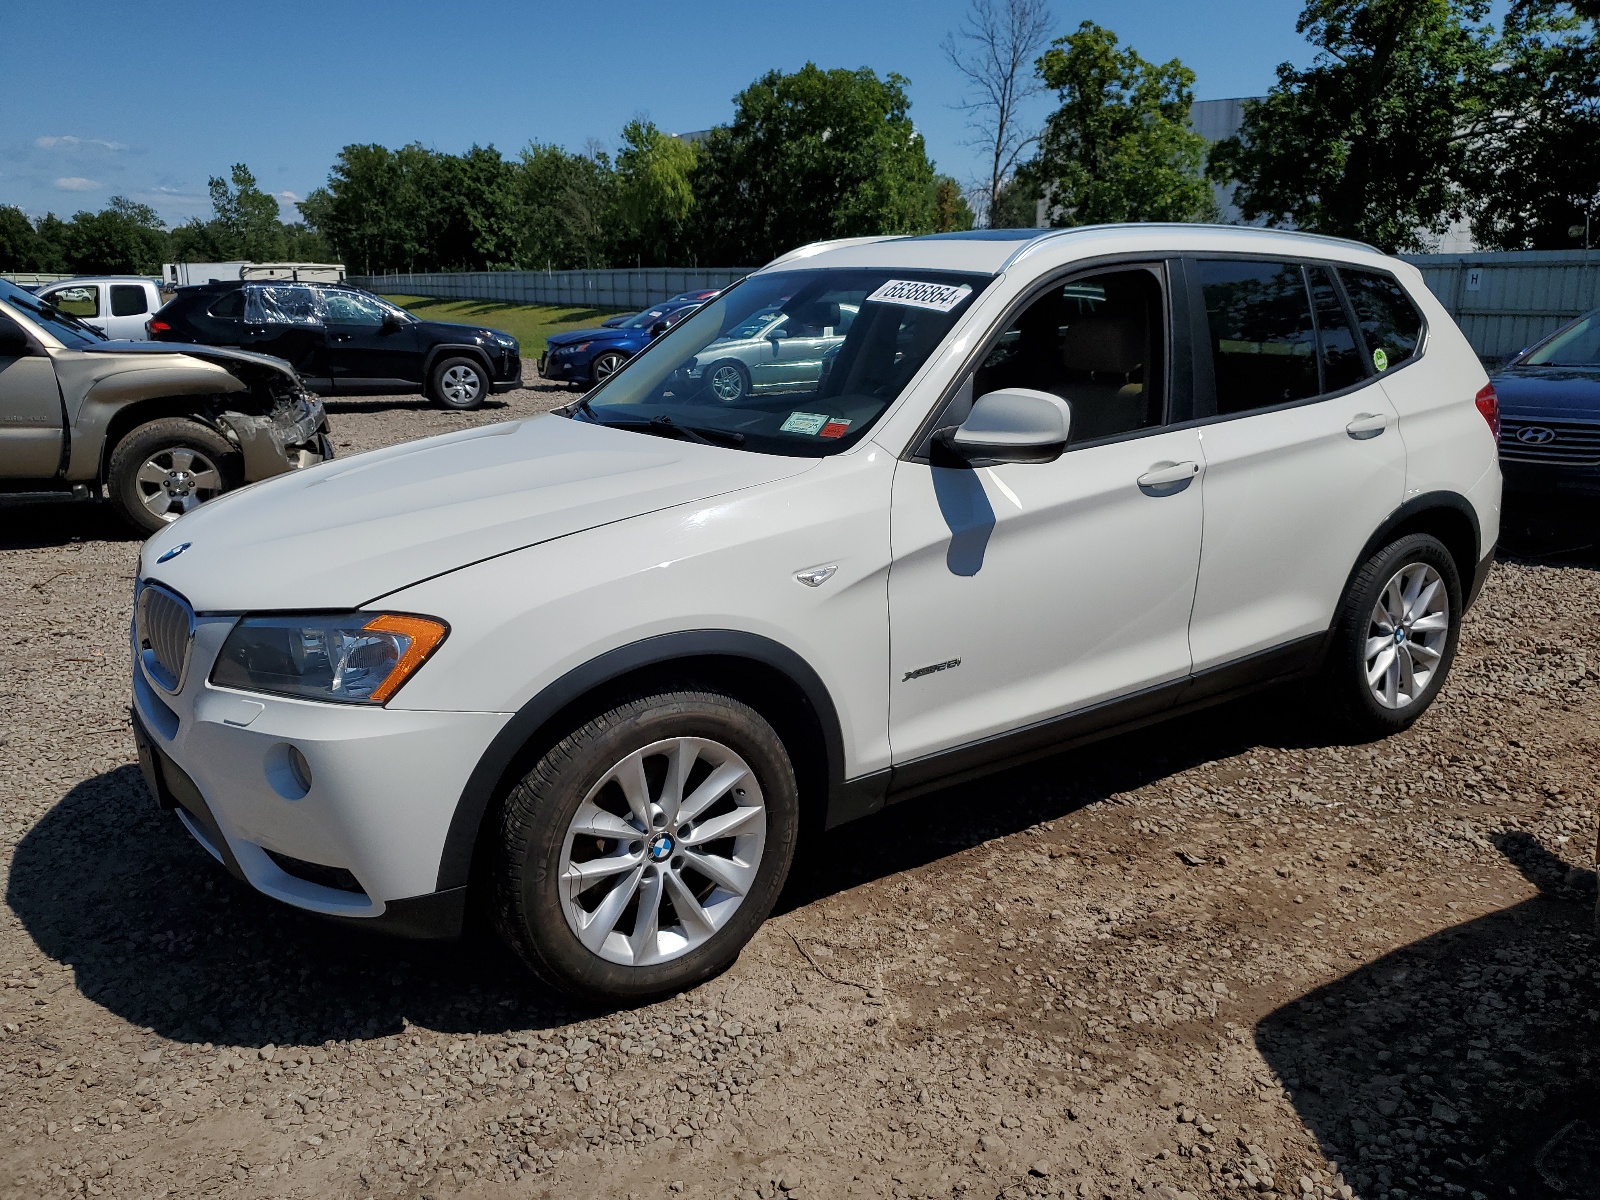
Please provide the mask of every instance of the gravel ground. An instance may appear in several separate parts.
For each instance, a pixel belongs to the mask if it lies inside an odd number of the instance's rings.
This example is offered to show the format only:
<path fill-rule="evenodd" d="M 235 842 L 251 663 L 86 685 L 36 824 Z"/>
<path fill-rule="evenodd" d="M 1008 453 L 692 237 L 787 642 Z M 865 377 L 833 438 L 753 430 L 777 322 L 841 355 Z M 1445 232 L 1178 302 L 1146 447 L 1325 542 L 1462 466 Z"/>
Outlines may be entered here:
<path fill-rule="evenodd" d="M 1600 1197 L 1600 959 L 1590 935 L 1597 751 L 1600 747 L 1600 563 L 1591 552 L 1501 563 L 1467 625 L 1453 676 L 1435 709 L 1408 734 L 1370 745 L 1340 744 L 1296 697 L 1276 693 L 1126 736 L 901 806 L 829 835 L 813 849 L 774 916 L 730 971 L 688 995 L 637 1010 L 578 1010 L 538 990 L 487 939 L 424 947 L 330 926 L 269 902 L 228 878 L 144 792 L 127 723 L 125 634 L 137 544 L 93 508 L 0 508 L 0 870 L 0 1196 L 607 1197 L 1186 1197 L 1249 1191 L 1310 1196 Z M 547 408 L 570 395 L 531 387 L 478 414 L 447 414 L 405 397 L 330 405 L 341 454 Z"/>

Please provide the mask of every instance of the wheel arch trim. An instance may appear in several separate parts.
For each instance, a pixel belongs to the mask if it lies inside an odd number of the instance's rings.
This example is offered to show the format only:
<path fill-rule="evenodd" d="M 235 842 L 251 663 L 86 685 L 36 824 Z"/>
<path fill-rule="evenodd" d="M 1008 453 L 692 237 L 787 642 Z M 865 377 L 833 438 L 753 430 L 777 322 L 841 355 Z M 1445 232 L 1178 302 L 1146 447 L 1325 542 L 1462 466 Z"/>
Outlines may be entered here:
<path fill-rule="evenodd" d="M 696 660 L 717 659 L 743 660 L 781 673 L 803 694 L 821 730 L 827 777 L 827 800 L 830 805 L 842 789 L 844 770 L 843 738 L 837 711 L 829 692 L 815 668 L 793 649 L 760 635 L 736 630 L 690 630 L 654 636 L 610 650 L 573 669 L 542 689 L 510 718 L 480 757 L 459 796 L 442 851 L 437 884 L 439 891 L 468 884 L 482 823 L 505 783 L 506 775 L 529 742 L 564 710 L 596 690 L 643 669 Z"/>
<path fill-rule="evenodd" d="M 431 382 L 431 375 L 441 358 L 450 357 L 472 357 L 485 372 L 485 389 L 493 382 L 493 366 L 488 354 L 482 347 L 471 344 L 459 344 L 443 343 L 431 347 L 425 356 L 421 385 L 425 390 Z"/>
<path fill-rule="evenodd" d="M 1364 563 L 1394 538 L 1397 531 L 1432 514 L 1446 512 L 1465 520 L 1472 534 L 1471 562 L 1459 564 L 1463 591 L 1472 593 L 1464 596 L 1464 606 L 1470 605 L 1476 597 L 1475 587 L 1481 587 L 1483 574 L 1477 569 L 1487 554 L 1492 554 L 1493 547 L 1484 548 L 1481 524 L 1476 509 L 1466 497 L 1458 493 L 1446 491 L 1432 491 L 1412 497 L 1389 514 L 1364 545 L 1351 568 L 1345 589 Z M 1446 542 L 1446 548 L 1455 556 L 1459 548 Z"/>

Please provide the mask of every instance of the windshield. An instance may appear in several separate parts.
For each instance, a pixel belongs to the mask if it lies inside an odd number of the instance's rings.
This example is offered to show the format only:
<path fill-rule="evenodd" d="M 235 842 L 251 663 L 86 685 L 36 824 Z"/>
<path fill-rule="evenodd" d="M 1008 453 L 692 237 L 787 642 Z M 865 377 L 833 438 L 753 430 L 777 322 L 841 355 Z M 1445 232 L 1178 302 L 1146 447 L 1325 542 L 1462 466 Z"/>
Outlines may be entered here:
<path fill-rule="evenodd" d="M 814 457 L 834 453 L 858 441 L 902 392 L 989 280 L 989 276 L 885 269 L 834 269 L 757 274 L 705 304 L 601 386 L 572 414 L 575 418 L 694 438 L 766 453 Z"/>
<path fill-rule="evenodd" d="M 1549 366 L 1600 366 L 1600 311 L 1587 315 L 1530 352 L 1521 362 L 1526 365 Z"/>
<path fill-rule="evenodd" d="M 104 334 L 7 280 L 0 279 L 0 298 L 22 314 L 47 330 L 65 346 L 72 348 L 81 348 L 107 340 Z"/>

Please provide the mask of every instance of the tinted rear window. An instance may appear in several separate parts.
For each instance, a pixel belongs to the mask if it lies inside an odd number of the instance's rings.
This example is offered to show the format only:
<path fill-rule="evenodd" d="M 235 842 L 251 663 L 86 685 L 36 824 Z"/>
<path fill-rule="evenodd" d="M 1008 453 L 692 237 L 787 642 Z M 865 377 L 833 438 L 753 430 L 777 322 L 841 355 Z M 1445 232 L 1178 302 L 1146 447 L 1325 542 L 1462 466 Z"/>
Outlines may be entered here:
<path fill-rule="evenodd" d="M 149 312 L 145 289 L 139 285 L 112 285 L 110 289 L 111 312 L 113 316 L 132 316 Z"/>
<path fill-rule="evenodd" d="M 1356 340 L 1330 270 L 1324 267 L 1309 267 L 1308 271 L 1318 324 L 1320 342 L 1323 359 L 1323 392 L 1333 392 L 1357 384 L 1367 375 Z"/>
<path fill-rule="evenodd" d="M 1382 273 L 1357 270 L 1345 267 L 1340 271 L 1375 368 L 1380 372 L 1393 368 L 1416 354 L 1423 328 L 1423 318 L 1395 278 Z"/>
<path fill-rule="evenodd" d="M 1304 277 L 1299 264 L 1239 261 L 1200 261 L 1198 265 L 1210 331 L 1216 378 L 1217 414 L 1239 413 L 1313 397 L 1320 392 L 1316 332 Z"/>
<path fill-rule="evenodd" d="M 234 290 L 225 294 L 212 303 L 208 311 L 210 316 L 221 319 L 239 319 L 243 314 L 244 299 L 242 290 Z"/>

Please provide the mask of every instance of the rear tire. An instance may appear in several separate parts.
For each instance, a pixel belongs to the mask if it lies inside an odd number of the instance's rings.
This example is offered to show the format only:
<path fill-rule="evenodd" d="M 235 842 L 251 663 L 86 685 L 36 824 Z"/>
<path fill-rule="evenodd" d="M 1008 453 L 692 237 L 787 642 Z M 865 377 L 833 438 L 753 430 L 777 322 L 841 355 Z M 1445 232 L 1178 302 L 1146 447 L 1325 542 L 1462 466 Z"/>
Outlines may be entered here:
<path fill-rule="evenodd" d="M 706 391 L 711 398 L 720 403 L 732 405 L 751 395 L 751 382 L 747 367 L 734 360 L 724 360 L 712 364 L 703 374 Z"/>
<path fill-rule="evenodd" d="M 1324 670 L 1324 685 L 1340 716 L 1358 736 L 1383 737 L 1407 728 L 1427 709 L 1443 685 L 1456 651 L 1463 608 L 1462 586 L 1455 561 L 1443 544 L 1431 536 L 1413 533 L 1379 550 L 1358 569 L 1340 606 L 1334 639 Z"/>
<path fill-rule="evenodd" d="M 487 375 L 481 363 L 469 358 L 457 357 L 443 360 L 434 366 L 430 376 L 429 395 L 437 403 L 448 409 L 463 411 L 475 409 L 481 406 L 488 391 Z"/>
<path fill-rule="evenodd" d="M 558 989 L 592 1000 L 633 1003 L 692 987 L 727 967 L 769 914 L 789 873 L 798 830 L 798 791 L 789 755 L 772 726 L 748 705 L 721 694 L 687 690 L 632 699 L 582 724 L 547 751 L 507 798 L 501 819 L 494 882 L 496 923 L 504 940 L 539 978 Z"/>
<path fill-rule="evenodd" d="M 108 467 L 108 488 L 112 502 L 125 520 L 146 535 L 156 533 L 185 513 L 237 486 L 242 478 L 242 455 L 222 434 L 198 422 L 184 418 L 166 418 L 134 428 L 113 448 Z"/>

